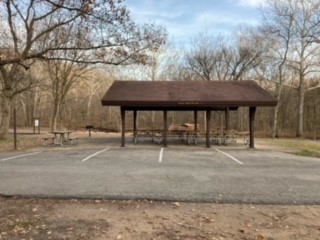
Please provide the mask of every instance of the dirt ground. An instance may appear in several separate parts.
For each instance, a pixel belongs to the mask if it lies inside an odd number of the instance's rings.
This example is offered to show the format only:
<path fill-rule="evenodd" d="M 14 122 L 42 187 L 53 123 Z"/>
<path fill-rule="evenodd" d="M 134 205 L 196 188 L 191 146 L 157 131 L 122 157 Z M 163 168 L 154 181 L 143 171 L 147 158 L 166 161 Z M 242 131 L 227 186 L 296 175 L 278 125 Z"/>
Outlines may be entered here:
<path fill-rule="evenodd" d="M 265 239 L 320 239 L 320 206 L 292 206 L 258 205 L 224 204 L 165 202 L 142 201 L 88 200 L 74 200 L 31 199 L 11 198 L 0 198 L 0 239 L 114 239 L 118 240 L 125 239 L 159 239 L 163 240 L 186 239 L 256 239 L 260 240 Z"/>

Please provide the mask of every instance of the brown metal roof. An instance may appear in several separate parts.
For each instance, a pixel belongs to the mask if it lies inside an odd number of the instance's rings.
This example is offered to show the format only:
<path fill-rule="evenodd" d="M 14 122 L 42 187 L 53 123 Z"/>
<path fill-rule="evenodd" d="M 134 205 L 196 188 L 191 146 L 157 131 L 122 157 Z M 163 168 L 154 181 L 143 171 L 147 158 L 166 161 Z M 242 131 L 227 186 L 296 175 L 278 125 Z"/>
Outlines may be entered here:
<path fill-rule="evenodd" d="M 185 109 L 196 108 L 194 109 L 209 108 L 216 109 L 228 107 L 251 106 L 275 106 L 277 102 L 267 91 L 262 88 L 254 81 L 190 81 L 186 82 L 180 81 L 115 81 L 102 99 L 102 105 L 117 106 L 137 108 L 170 108 Z"/>

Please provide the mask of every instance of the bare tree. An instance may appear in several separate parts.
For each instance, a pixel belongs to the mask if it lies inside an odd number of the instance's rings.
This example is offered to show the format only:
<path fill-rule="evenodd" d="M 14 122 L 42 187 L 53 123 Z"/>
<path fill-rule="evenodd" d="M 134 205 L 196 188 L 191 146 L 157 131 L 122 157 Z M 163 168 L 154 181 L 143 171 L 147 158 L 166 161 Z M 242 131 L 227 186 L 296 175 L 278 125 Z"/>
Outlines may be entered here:
<path fill-rule="evenodd" d="M 76 63 L 87 64 L 85 63 L 96 64 L 100 63 L 116 65 L 137 62 L 145 63 L 146 59 L 145 50 L 151 47 L 159 46 L 164 43 L 166 34 L 163 27 L 158 27 L 154 25 L 137 26 L 129 17 L 129 13 L 121 1 L 105 0 L 45 0 L 41 1 L 29 0 L 25 1 L 11 0 L 2 0 L 0 4 L 0 16 L 1 20 L 0 37 L 0 71 L 3 88 L 1 93 L 2 99 L 2 121 L 0 127 L 0 138 L 4 137 L 8 131 L 10 115 L 10 107 L 13 95 L 24 89 L 14 89 L 15 72 L 29 69 L 34 59 L 47 60 L 57 60 L 74 61 L 72 54 L 58 54 L 62 52 L 81 52 L 81 58 L 76 59 Z"/>
<path fill-rule="evenodd" d="M 244 27 L 240 27 L 238 32 L 233 33 L 233 40 L 228 40 L 220 36 L 214 39 L 206 35 L 202 34 L 199 35 L 194 42 L 193 48 L 186 54 L 186 64 L 188 69 L 189 69 L 203 80 L 209 81 L 212 80 L 241 80 L 244 75 L 254 68 L 259 65 L 262 59 L 262 54 L 264 51 L 262 37 L 258 34 L 259 32 L 254 28 Z"/>
<path fill-rule="evenodd" d="M 45 61 L 45 65 L 49 76 L 49 87 L 52 97 L 53 108 L 51 116 L 51 131 L 55 131 L 57 128 L 57 119 L 61 112 L 61 108 L 64 103 L 66 98 L 68 94 L 72 89 L 76 83 L 82 79 L 84 74 L 88 71 L 87 65 L 80 65 L 74 62 L 56 60 Z"/>
<path fill-rule="evenodd" d="M 1 109 L 0 134 L 0 140 L 2 133 L 7 133 L 10 122 L 10 116 L 12 104 L 15 97 L 19 94 L 31 88 L 32 83 L 32 79 L 20 65 L 14 64 L 9 66 L 4 66 L 6 67 L 0 65 L 0 79 L 2 87 L 1 86 L 2 91 L 0 93 L 1 102 L 1 106 L 0 111 Z M 10 80 L 10 82 L 4 80 Z"/>
<path fill-rule="evenodd" d="M 229 47 L 230 51 L 228 59 L 228 63 L 229 73 L 229 80 L 240 80 L 253 69 L 260 65 L 262 60 L 263 54 L 266 50 L 264 38 L 260 33 L 259 29 L 247 26 L 240 26 L 237 32 L 233 33 L 233 39 L 232 46 Z"/>
<path fill-rule="evenodd" d="M 271 12 L 274 19 L 280 18 L 288 20 L 280 22 L 278 25 L 284 29 L 288 29 L 290 23 L 290 28 L 291 42 L 290 47 L 291 55 L 288 61 L 288 65 L 298 73 L 298 106 L 297 115 L 296 136 L 299 137 L 303 136 L 304 99 L 306 88 L 306 76 L 309 74 L 314 73 L 319 71 L 316 59 L 319 52 L 319 45 L 312 44 L 311 36 L 317 36 L 319 33 L 318 29 L 320 25 L 319 17 L 320 7 L 320 0 L 283 0 L 279 1 L 275 0 L 269 0 L 269 12 Z"/>
<path fill-rule="evenodd" d="M 186 55 L 186 60 L 187 68 L 189 69 L 199 77 L 203 80 L 207 81 L 214 80 L 216 60 L 216 51 L 215 47 L 216 45 L 213 39 L 209 36 L 204 33 L 200 33 L 194 40 L 192 44 L 192 48 Z"/>
<path fill-rule="evenodd" d="M 274 110 L 272 138 L 279 137 L 278 124 L 278 120 L 279 110 L 281 105 L 283 86 L 284 88 L 285 77 L 288 61 L 288 57 L 291 45 L 290 46 L 293 36 L 293 22 L 294 18 L 292 13 L 283 1 L 268 1 L 269 6 L 267 10 L 264 15 L 264 26 L 262 30 L 263 31 L 268 42 L 269 50 L 266 57 L 272 59 L 272 64 L 277 68 L 276 81 L 276 96 L 278 103 Z"/>

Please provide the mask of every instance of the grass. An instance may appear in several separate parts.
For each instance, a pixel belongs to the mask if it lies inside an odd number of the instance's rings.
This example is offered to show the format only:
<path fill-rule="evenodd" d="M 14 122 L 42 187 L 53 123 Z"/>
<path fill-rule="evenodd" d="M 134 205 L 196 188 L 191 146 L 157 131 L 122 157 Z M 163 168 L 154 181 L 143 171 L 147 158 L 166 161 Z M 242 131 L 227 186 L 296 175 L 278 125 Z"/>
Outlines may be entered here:
<path fill-rule="evenodd" d="M 298 152 L 297 151 L 296 155 L 304 156 L 315 157 L 320 158 L 320 153 L 318 152 L 307 150 L 302 150 Z"/>
<path fill-rule="evenodd" d="M 35 224 L 33 222 L 29 221 L 18 220 L 18 221 L 11 225 L 11 230 L 16 229 L 27 229 L 34 226 Z"/>
<path fill-rule="evenodd" d="M 299 139 L 285 138 L 282 138 L 278 139 L 263 139 L 263 142 L 270 145 L 283 147 L 289 149 L 291 149 L 293 154 L 301 156 L 315 157 L 320 158 L 320 141 L 317 141 L 305 139 Z"/>
<path fill-rule="evenodd" d="M 41 145 L 42 141 L 41 137 L 38 135 L 18 135 L 17 140 L 17 144 L 18 150 L 24 150 L 39 146 Z M 0 152 L 13 151 L 14 149 L 14 144 L 13 135 L 11 134 L 4 139 L 0 140 Z"/>

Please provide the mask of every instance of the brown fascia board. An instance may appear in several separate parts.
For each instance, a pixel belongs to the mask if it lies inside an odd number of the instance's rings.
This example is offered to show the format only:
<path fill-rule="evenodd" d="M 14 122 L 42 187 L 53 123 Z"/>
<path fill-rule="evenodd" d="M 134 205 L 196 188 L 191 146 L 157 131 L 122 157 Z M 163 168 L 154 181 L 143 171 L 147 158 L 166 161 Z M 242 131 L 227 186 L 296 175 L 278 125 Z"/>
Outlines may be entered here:
<path fill-rule="evenodd" d="M 179 102 L 170 102 L 166 101 L 162 102 L 161 101 L 153 102 L 147 102 L 141 101 L 143 102 L 133 101 L 103 101 L 102 99 L 102 105 L 109 106 L 119 106 L 136 107 L 140 106 L 145 107 L 152 107 L 150 106 L 159 107 L 166 107 L 195 108 L 200 107 L 198 108 L 222 107 L 226 108 L 227 107 L 258 107 L 262 106 L 267 107 L 273 107 L 277 105 L 277 101 L 253 102 L 211 102 L 199 103 L 195 104 L 186 102 L 183 103 Z"/>

